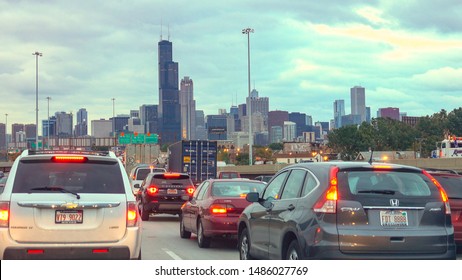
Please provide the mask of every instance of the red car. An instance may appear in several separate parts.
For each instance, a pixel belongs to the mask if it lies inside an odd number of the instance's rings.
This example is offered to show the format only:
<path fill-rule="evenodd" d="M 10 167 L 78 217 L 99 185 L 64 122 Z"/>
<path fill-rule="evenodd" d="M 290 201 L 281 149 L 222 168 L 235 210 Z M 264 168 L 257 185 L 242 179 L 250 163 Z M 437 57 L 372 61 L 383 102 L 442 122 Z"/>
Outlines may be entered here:
<path fill-rule="evenodd" d="M 213 237 L 222 236 L 237 237 L 237 221 L 244 208 L 251 204 L 245 198 L 247 193 L 252 192 L 260 192 L 264 188 L 266 184 L 260 181 L 244 179 L 210 179 L 203 182 L 195 191 L 191 200 L 183 204 L 180 220 L 180 236 L 185 239 L 190 238 L 191 233 L 196 233 L 198 245 L 201 249 L 209 247 Z"/>
<path fill-rule="evenodd" d="M 462 251 L 462 175 L 449 171 L 428 171 L 442 186 L 445 190 L 448 196 L 451 212 L 451 218 L 454 228 L 454 236 L 458 251 Z"/>

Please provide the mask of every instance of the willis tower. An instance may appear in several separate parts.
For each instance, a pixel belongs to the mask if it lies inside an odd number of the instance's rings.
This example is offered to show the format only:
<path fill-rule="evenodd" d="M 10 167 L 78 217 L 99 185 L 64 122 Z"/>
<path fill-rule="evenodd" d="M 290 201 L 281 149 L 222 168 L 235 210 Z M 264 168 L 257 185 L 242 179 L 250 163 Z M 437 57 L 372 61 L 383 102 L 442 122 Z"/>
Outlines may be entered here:
<path fill-rule="evenodd" d="M 161 40 L 158 44 L 159 91 L 159 101 L 158 112 L 160 124 L 160 138 L 159 140 L 161 144 L 170 144 L 181 140 L 181 115 L 179 98 L 178 63 L 173 61 L 172 60 L 172 43 L 167 40 Z"/>

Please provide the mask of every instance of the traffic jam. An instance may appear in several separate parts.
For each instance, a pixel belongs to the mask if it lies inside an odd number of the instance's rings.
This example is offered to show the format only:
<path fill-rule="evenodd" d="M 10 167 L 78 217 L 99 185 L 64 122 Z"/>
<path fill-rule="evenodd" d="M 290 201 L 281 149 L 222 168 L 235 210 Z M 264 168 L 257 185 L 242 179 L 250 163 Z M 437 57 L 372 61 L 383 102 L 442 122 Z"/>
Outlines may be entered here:
<path fill-rule="evenodd" d="M 24 151 L 17 157 L 8 173 L 0 173 L 0 239 L 0 258 L 5 259 L 47 260 L 62 259 L 144 259 L 143 235 L 154 234 L 142 230 L 144 224 L 155 223 L 155 216 L 175 216 L 178 231 L 171 234 L 178 239 L 197 243 L 197 251 L 213 247 L 217 238 L 235 241 L 235 257 L 241 260 L 266 259 L 298 260 L 305 259 L 368 259 L 393 260 L 408 259 L 419 260 L 456 259 L 462 248 L 462 175 L 452 170 L 423 169 L 411 166 L 373 162 L 307 162 L 287 165 L 271 176 L 258 176 L 243 179 L 238 172 L 219 172 L 217 166 L 217 141 L 197 140 L 183 140 L 169 146 L 168 159 L 165 165 L 154 162 L 132 163 L 127 171 L 127 160 L 122 160 L 113 152 L 98 152 L 62 150 Z"/>

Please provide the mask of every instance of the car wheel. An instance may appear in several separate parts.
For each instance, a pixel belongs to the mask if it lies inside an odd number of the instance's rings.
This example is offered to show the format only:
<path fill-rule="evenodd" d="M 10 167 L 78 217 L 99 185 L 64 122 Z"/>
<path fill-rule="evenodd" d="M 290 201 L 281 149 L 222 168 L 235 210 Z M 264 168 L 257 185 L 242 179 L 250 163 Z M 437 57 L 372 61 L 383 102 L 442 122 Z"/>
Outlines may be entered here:
<path fill-rule="evenodd" d="M 148 221 L 149 219 L 150 212 L 149 214 L 149 212 L 144 210 L 143 204 L 140 204 L 140 212 L 141 220 L 144 221 Z"/>
<path fill-rule="evenodd" d="M 197 236 L 198 246 L 201 248 L 206 248 L 210 247 L 211 239 L 212 238 L 204 236 L 204 233 L 202 221 L 199 221 L 197 228 Z"/>
<path fill-rule="evenodd" d="M 180 237 L 185 239 L 189 239 L 191 236 L 191 232 L 186 230 L 185 231 L 184 222 L 181 214 L 180 217 Z"/>
<path fill-rule="evenodd" d="M 240 260 L 252 260 L 253 258 L 250 254 L 250 239 L 249 234 L 247 228 L 244 228 L 240 236 L 238 245 L 239 247 L 239 254 Z"/>
<path fill-rule="evenodd" d="M 293 240 L 289 245 L 289 246 L 286 253 L 286 260 L 299 260 L 301 257 L 300 252 L 300 248 L 297 240 Z"/>

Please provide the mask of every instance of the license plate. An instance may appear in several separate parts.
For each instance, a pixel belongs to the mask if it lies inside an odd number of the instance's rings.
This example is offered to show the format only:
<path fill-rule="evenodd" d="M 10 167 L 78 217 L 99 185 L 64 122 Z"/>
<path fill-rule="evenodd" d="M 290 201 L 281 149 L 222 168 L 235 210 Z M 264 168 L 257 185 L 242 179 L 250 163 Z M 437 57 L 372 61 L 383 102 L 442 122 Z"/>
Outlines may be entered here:
<path fill-rule="evenodd" d="M 380 221 L 382 226 L 408 226 L 408 220 L 407 211 L 395 210 L 391 210 L 393 211 L 380 211 Z"/>
<path fill-rule="evenodd" d="M 56 210 L 55 215 L 55 223 L 60 224 L 78 224 L 83 223 L 83 210 Z"/>
<path fill-rule="evenodd" d="M 177 189 L 167 189 L 167 194 L 178 194 L 178 193 Z"/>

